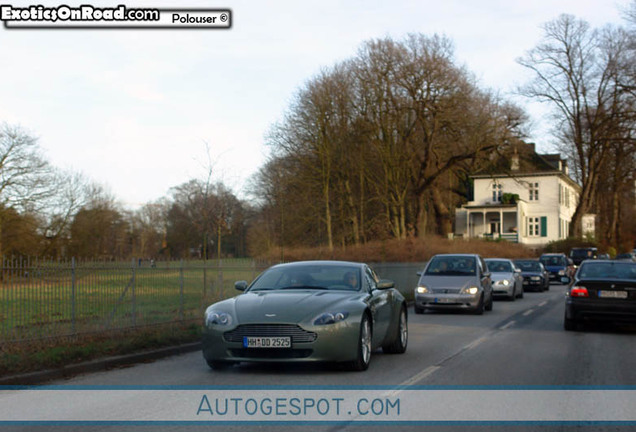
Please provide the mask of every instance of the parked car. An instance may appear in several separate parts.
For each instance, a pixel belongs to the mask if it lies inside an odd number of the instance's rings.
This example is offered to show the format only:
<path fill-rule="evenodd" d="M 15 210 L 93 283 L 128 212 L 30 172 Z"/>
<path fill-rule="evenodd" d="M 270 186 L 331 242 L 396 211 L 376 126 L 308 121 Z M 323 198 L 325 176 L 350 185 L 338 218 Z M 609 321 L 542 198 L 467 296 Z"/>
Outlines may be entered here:
<path fill-rule="evenodd" d="M 235 282 L 235 288 L 243 293 L 233 298 L 217 302 L 206 309 L 202 341 L 203 356 L 211 368 L 219 368 L 239 362 L 307 362 L 326 361 L 346 364 L 350 369 L 361 371 L 368 368 L 372 351 L 379 347 L 388 353 L 402 353 L 406 352 L 408 335 L 406 299 L 395 289 L 393 281 L 381 280 L 367 264 L 333 261 L 306 261 L 276 265 L 266 270 L 250 284 L 245 281 Z"/>
<path fill-rule="evenodd" d="M 597 260 L 598 259 L 611 259 L 610 255 L 607 253 L 602 253 L 598 254 Z"/>
<path fill-rule="evenodd" d="M 579 266 L 582 261 L 589 259 L 597 259 L 598 255 L 598 251 L 596 247 L 580 247 L 578 248 L 572 248 L 569 253 L 569 257 L 573 262 L 575 266 Z"/>
<path fill-rule="evenodd" d="M 547 253 L 540 256 L 540 261 L 549 273 L 550 277 L 550 282 L 569 283 L 573 273 L 572 268 L 572 262 L 562 253 Z"/>
<path fill-rule="evenodd" d="M 615 260 L 624 260 L 634 262 L 636 262 L 636 254 L 634 253 L 629 252 L 627 253 L 623 253 L 616 255 Z"/>
<path fill-rule="evenodd" d="M 532 290 L 541 292 L 545 290 L 549 290 L 550 284 L 550 278 L 549 274 L 543 265 L 539 260 L 514 260 L 515 265 L 520 268 L 523 279 L 523 288 L 527 291 Z"/>
<path fill-rule="evenodd" d="M 493 303 L 493 296 L 491 275 L 485 262 L 478 254 L 440 254 L 431 258 L 421 274 L 414 294 L 415 300 L 415 312 L 421 315 L 426 309 L 435 310 L 455 310 L 470 311 L 476 314 L 483 314 L 484 310 L 492 311 Z"/>
<path fill-rule="evenodd" d="M 523 298 L 523 278 L 521 274 L 521 270 L 516 267 L 512 260 L 499 258 L 487 258 L 485 261 L 491 274 L 492 283 L 494 296 L 506 296 L 511 302 L 518 298 Z"/>
<path fill-rule="evenodd" d="M 626 261 L 604 260 L 589 260 L 582 263 L 568 289 L 565 306 L 564 326 L 565 330 L 576 330 L 584 320 L 602 320 L 636 322 L 636 263 Z"/>

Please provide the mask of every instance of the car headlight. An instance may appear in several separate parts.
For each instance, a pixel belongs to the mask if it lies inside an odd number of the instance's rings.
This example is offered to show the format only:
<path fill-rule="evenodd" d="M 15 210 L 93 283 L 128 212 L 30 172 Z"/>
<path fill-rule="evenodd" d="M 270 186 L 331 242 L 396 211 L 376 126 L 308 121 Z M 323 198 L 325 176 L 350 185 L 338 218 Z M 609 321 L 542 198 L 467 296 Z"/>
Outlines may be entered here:
<path fill-rule="evenodd" d="M 509 285 L 509 281 L 507 280 L 500 280 L 495 282 L 498 285 L 502 285 L 506 286 Z"/>
<path fill-rule="evenodd" d="M 212 311 L 210 312 L 206 312 L 205 322 L 206 326 L 217 325 L 227 326 L 231 325 L 233 321 L 232 317 L 229 313 L 217 311 Z"/>
<path fill-rule="evenodd" d="M 540 276 L 532 276 L 530 279 L 534 281 L 538 281 L 542 279 L 541 278 Z"/>
<path fill-rule="evenodd" d="M 345 320 L 348 316 L 350 312 L 338 312 L 334 313 L 324 313 L 316 318 L 314 321 L 314 325 L 324 325 L 333 324 Z"/>
<path fill-rule="evenodd" d="M 425 286 L 423 285 L 419 285 L 416 290 L 418 294 L 424 294 L 429 293 L 429 289 Z"/>
<path fill-rule="evenodd" d="M 479 288 L 475 286 L 470 286 L 472 287 L 464 288 L 462 289 L 460 293 L 461 294 L 467 294 L 474 295 L 478 293 L 479 289 Z"/>
<path fill-rule="evenodd" d="M 565 275 L 565 270 L 559 270 L 558 274 L 561 276 Z"/>

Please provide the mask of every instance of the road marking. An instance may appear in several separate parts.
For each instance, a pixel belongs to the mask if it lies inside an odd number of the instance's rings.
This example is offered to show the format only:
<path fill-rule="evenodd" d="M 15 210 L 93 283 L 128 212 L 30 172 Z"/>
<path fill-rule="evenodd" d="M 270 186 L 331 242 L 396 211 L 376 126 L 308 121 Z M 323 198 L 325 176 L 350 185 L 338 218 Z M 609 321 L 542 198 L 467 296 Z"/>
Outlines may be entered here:
<path fill-rule="evenodd" d="M 538 307 L 546 306 L 545 305 L 549 302 L 545 301 L 544 301 L 540 303 L 539 302 Z"/>
<path fill-rule="evenodd" d="M 517 322 L 515 321 L 514 320 L 509 322 L 503 326 L 500 327 L 500 330 L 505 330 L 509 328 L 515 324 Z"/>
<path fill-rule="evenodd" d="M 521 315 L 525 316 L 528 316 L 534 312 L 534 309 L 530 309 L 528 310 Z"/>
<path fill-rule="evenodd" d="M 474 348 L 486 340 L 488 338 L 485 336 L 474 341 L 468 345 L 464 347 L 464 350 L 466 350 Z"/>
<path fill-rule="evenodd" d="M 430 366 L 425 369 L 402 383 L 398 385 L 401 386 L 408 386 L 413 385 L 417 382 L 424 379 L 432 374 L 442 367 L 438 366 Z"/>

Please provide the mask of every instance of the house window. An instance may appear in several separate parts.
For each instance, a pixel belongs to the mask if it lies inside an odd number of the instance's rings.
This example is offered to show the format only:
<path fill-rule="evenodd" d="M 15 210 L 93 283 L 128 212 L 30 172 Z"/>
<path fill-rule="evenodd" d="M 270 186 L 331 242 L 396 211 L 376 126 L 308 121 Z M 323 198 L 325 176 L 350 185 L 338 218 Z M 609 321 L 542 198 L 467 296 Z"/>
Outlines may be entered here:
<path fill-rule="evenodd" d="M 547 237 L 547 217 L 543 216 L 543 217 L 527 217 L 528 236 L 531 237 Z"/>
<path fill-rule="evenodd" d="M 539 199 L 539 184 L 537 183 L 530 183 L 529 188 L 529 201 L 538 201 Z"/>
<path fill-rule="evenodd" d="M 570 207 L 569 196 L 569 188 L 565 188 L 565 206 L 569 208 Z"/>
<path fill-rule="evenodd" d="M 563 204 L 564 201 L 563 196 L 564 198 L 563 187 L 560 183 L 559 186 L 559 197 L 558 201 L 560 205 Z"/>
<path fill-rule="evenodd" d="M 501 202 L 502 196 L 502 185 L 500 184 L 494 183 L 492 189 L 492 201 L 495 202 Z"/>

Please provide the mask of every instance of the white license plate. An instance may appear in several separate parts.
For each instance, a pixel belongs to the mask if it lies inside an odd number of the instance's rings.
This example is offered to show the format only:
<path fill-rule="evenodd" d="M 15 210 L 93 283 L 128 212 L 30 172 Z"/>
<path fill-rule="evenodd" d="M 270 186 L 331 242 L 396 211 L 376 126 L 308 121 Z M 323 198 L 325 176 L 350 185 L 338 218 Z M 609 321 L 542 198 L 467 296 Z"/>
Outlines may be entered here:
<path fill-rule="evenodd" d="M 628 295 L 626 294 L 629 294 L 625 291 L 606 291 L 600 290 L 602 291 L 598 291 L 598 296 L 601 298 L 613 298 L 626 299 Z"/>
<path fill-rule="evenodd" d="M 243 337 L 243 346 L 246 348 L 291 348 L 291 337 Z"/>
<path fill-rule="evenodd" d="M 436 298 L 435 301 L 435 303 L 445 303 L 443 304 L 450 303 L 455 303 L 455 300 L 452 298 Z"/>

